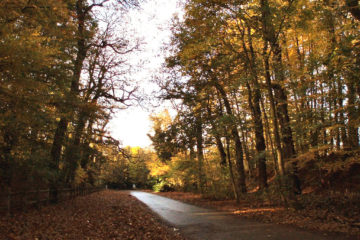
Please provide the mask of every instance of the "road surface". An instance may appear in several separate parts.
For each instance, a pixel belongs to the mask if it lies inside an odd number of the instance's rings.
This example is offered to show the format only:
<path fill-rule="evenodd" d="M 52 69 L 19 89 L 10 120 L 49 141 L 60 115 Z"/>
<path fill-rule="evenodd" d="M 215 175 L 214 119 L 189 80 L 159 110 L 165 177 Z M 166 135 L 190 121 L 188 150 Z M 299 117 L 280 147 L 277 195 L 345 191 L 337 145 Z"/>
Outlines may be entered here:
<path fill-rule="evenodd" d="M 189 239 L 214 240 L 288 240 L 327 240 L 331 239 L 335 240 L 346 239 L 351 239 L 344 236 L 331 236 L 308 232 L 285 226 L 273 224 L 261 223 L 246 219 L 231 214 L 227 212 L 222 212 L 198 207 L 153 194 L 139 191 L 130 191 L 131 195 L 135 197 L 144 203 L 164 220 L 174 227 L 180 230 L 185 237 Z"/>

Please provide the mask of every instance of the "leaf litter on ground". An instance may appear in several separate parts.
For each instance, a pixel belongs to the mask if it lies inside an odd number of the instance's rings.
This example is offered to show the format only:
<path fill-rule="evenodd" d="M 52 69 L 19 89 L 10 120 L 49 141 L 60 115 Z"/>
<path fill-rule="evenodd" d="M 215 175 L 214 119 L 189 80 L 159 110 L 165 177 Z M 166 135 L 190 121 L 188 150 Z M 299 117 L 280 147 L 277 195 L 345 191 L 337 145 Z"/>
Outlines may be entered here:
<path fill-rule="evenodd" d="M 125 191 L 104 190 L 100 192 L 85 196 L 80 197 L 54 205 L 45 206 L 38 209 L 31 209 L 25 212 L 18 212 L 11 215 L 13 216 L 0 215 L 0 239 L 13 240 L 35 240 L 50 239 L 54 240 L 61 239 L 92 239 L 90 240 L 105 239 L 164 240 L 170 239 L 173 240 L 182 240 L 184 239 L 179 232 L 174 230 L 165 224 L 142 203 Z"/>

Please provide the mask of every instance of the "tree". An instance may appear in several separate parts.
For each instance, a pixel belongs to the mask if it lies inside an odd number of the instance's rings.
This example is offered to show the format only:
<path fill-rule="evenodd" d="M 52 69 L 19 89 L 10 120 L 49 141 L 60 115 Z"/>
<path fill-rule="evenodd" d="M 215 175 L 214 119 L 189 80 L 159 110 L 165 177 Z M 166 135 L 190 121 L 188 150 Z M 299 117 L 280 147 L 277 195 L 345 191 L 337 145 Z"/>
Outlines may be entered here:
<path fill-rule="evenodd" d="M 24 167 L 29 169 L 23 169 L 26 180 L 31 182 L 31 176 L 40 175 L 41 181 L 46 180 L 46 175 L 41 171 L 49 155 L 44 151 L 48 146 L 48 139 L 53 134 L 50 130 L 56 122 L 56 116 L 54 112 L 54 104 L 61 96 L 67 87 L 66 82 L 69 76 L 67 71 L 69 57 L 62 51 L 64 44 L 70 44 L 69 34 L 72 30 L 73 25 L 70 21 L 70 16 L 65 2 L 53 1 L 38 1 L 34 3 L 26 1 L 1 1 L 1 16 L 0 24 L 2 40 L 0 44 L 1 54 L 1 62 L 0 77 L 1 85 L 0 96 L 2 103 L 0 116 L 1 116 L 1 161 L 3 171 L 0 176 L 7 179 L 2 182 L 11 187 L 16 179 L 16 169 Z"/>
<path fill-rule="evenodd" d="M 224 158 L 234 155 L 236 160 L 238 183 L 242 192 L 246 191 L 246 178 L 251 179 L 252 175 L 246 176 L 244 169 L 251 162 L 256 162 L 258 187 L 262 189 L 267 187 L 269 174 L 279 176 L 281 196 L 286 197 L 292 202 L 296 202 L 296 194 L 301 193 L 299 167 L 304 174 L 306 163 L 301 160 L 305 154 L 315 152 L 314 162 L 321 157 L 327 158 L 334 154 L 355 154 L 359 146 L 358 126 L 359 116 L 358 102 L 359 98 L 357 79 L 358 75 L 358 22 L 351 17 L 342 2 L 328 1 L 317 3 L 310 1 L 281 1 L 263 0 L 248 2 L 214 0 L 208 1 L 190 0 L 185 3 L 185 15 L 182 21 L 175 19 L 173 30 L 173 37 L 166 66 L 170 73 L 160 84 L 164 93 L 161 97 L 165 100 L 176 100 L 179 113 L 185 109 L 197 119 L 201 119 L 202 135 L 205 150 L 211 153 L 213 145 L 218 149 L 220 162 L 224 163 Z M 233 145 L 226 141 L 230 146 L 225 153 L 224 140 L 231 140 Z M 353 5 L 352 11 L 356 11 L 358 3 L 344 2 Z M 196 132 L 196 125 L 187 124 Z M 208 179 L 210 174 L 205 171 Z M 187 132 L 189 140 L 191 134 Z M 271 164 L 274 168 L 267 168 Z"/>

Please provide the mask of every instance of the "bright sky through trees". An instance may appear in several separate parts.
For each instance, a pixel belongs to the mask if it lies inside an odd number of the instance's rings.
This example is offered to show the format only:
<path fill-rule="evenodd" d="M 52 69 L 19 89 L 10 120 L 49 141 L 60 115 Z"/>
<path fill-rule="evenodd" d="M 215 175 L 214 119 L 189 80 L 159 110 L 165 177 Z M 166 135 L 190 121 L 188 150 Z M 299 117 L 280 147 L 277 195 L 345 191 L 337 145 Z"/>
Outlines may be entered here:
<path fill-rule="evenodd" d="M 164 60 L 164 56 L 160 54 L 165 42 L 169 42 L 171 34 L 170 30 L 171 24 L 171 20 L 174 14 L 179 14 L 180 8 L 177 3 L 177 0 L 150 0 L 141 5 L 141 9 L 132 11 L 129 15 L 130 19 L 130 24 L 135 29 L 134 37 L 139 37 L 144 44 L 141 47 L 141 51 L 134 55 L 133 61 L 140 66 L 137 72 L 133 77 L 139 82 L 140 90 L 151 97 L 151 93 L 156 89 L 156 85 L 151 82 L 151 78 L 159 69 Z M 136 106 L 125 110 L 121 110 L 115 115 L 110 124 L 110 129 L 112 136 L 122 141 L 124 146 L 137 146 L 144 147 L 149 146 L 151 142 L 147 135 L 151 128 L 151 123 L 149 119 L 149 115 L 153 110 L 146 106 L 142 107 Z"/>

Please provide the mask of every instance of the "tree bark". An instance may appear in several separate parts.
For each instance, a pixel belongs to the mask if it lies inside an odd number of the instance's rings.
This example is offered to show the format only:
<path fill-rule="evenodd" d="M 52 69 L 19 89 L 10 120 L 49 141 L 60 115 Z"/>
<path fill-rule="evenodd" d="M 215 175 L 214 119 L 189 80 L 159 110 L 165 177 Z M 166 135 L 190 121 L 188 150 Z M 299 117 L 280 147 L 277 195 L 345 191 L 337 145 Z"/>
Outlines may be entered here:
<path fill-rule="evenodd" d="M 243 35 L 243 48 L 246 54 L 249 64 L 251 72 L 251 77 L 254 87 L 254 91 L 247 80 L 246 84 L 248 91 L 248 98 L 249 104 L 251 111 L 254 124 L 255 138 L 255 146 L 257 153 L 256 159 L 259 178 L 258 177 L 259 190 L 263 189 L 267 187 L 267 181 L 266 158 L 266 147 L 264 135 L 264 129 L 262 121 L 260 103 L 261 95 L 258 77 L 258 73 L 256 65 L 256 57 L 252 42 L 251 29 L 247 28 L 247 33 L 249 45 L 249 55 L 245 42 L 245 38 Z"/>
<path fill-rule="evenodd" d="M 232 124 L 231 128 L 231 132 L 233 140 L 235 144 L 235 151 L 237 171 L 239 175 L 239 188 L 241 193 L 245 193 L 247 192 L 246 188 L 245 173 L 244 171 L 243 154 L 242 144 L 240 140 L 239 134 L 237 128 L 235 124 Z M 226 93 L 223 88 L 220 84 L 216 82 L 216 78 L 213 83 L 215 87 L 219 92 L 224 102 L 225 107 L 226 111 L 229 116 L 233 116 L 232 110 Z"/>
<path fill-rule="evenodd" d="M 75 111 L 74 111 L 76 99 L 79 94 L 79 83 L 84 60 L 85 60 L 88 49 L 86 45 L 86 35 L 85 20 L 88 13 L 85 9 L 85 0 L 76 0 L 76 9 L 77 29 L 77 52 L 74 64 L 73 74 L 71 82 L 71 86 L 70 91 L 66 100 L 68 106 L 69 105 L 73 107 L 68 111 L 64 111 L 63 114 L 72 116 Z M 61 155 L 61 150 L 64 144 L 65 137 L 69 121 L 69 117 L 62 116 L 58 124 L 54 138 L 51 151 L 52 162 L 50 165 L 56 169 L 57 169 L 60 161 Z"/>
<path fill-rule="evenodd" d="M 358 148 L 359 144 L 359 138 L 358 131 L 357 127 L 355 127 L 356 120 L 358 116 L 357 116 L 355 104 L 355 98 L 356 100 L 355 93 L 355 84 L 352 80 L 348 80 L 347 84 L 348 92 L 347 91 L 348 101 L 347 109 L 348 121 L 347 127 L 348 129 L 348 136 L 349 146 L 351 150 L 354 150 Z"/>
<path fill-rule="evenodd" d="M 220 157 L 220 165 L 222 166 L 226 166 L 226 155 L 223 144 L 221 140 L 221 138 L 218 130 L 216 126 L 212 117 L 212 114 L 211 109 L 209 105 L 207 105 L 207 107 L 208 115 L 211 126 L 213 130 L 214 135 L 216 142 L 217 147 Z"/>
<path fill-rule="evenodd" d="M 293 139 L 292 134 L 292 130 L 290 124 L 290 120 L 288 112 L 288 102 L 286 92 L 283 85 L 285 81 L 285 75 L 284 68 L 282 60 L 282 50 L 279 44 L 278 35 L 276 35 L 275 29 L 272 23 L 272 19 L 269 5 L 268 0 L 261 0 L 262 21 L 263 33 L 265 44 L 270 43 L 273 55 L 274 69 L 275 78 L 278 84 L 274 90 L 277 104 L 276 108 L 276 113 L 273 113 L 278 117 L 281 128 L 281 143 L 283 146 L 281 160 L 282 158 L 281 164 L 278 165 L 283 169 L 283 173 L 285 173 L 284 168 L 284 159 L 288 159 L 295 156 L 295 151 Z M 295 193 L 301 193 L 300 181 L 297 175 L 297 165 L 295 161 L 292 165 L 291 177 L 292 181 L 293 189 Z M 272 88 L 270 75 L 266 76 L 268 88 L 271 86 Z M 266 74 L 270 74 L 268 65 L 266 70 Z M 269 91 L 269 95 L 272 90 L 270 87 Z"/>
<path fill-rule="evenodd" d="M 235 197 L 237 203 L 239 203 L 239 194 L 235 179 L 233 171 L 233 168 L 231 160 L 230 149 L 230 141 L 229 137 L 226 137 L 226 144 L 227 156 L 229 168 L 230 176 L 233 189 L 233 190 Z"/>
<path fill-rule="evenodd" d="M 198 184 L 200 191 L 200 192 L 202 195 L 205 191 L 205 185 L 204 164 L 203 145 L 203 143 L 202 130 L 203 132 L 201 118 L 197 116 L 195 125 L 196 124 L 195 128 L 196 132 L 196 140 L 198 167 Z"/>
<path fill-rule="evenodd" d="M 249 83 L 247 84 L 249 103 L 252 114 L 254 125 L 255 137 L 255 141 L 257 154 L 256 158 L 258 173 L 258 179 L 259 189 L 263 189 L 267 187 L 267 182 L 266 161 L 266 154 L 265 150 L 266 148 L 261 115 L 260 104 L 260 90 L 256 89 L 253 97 L 252 90 Z"/>

